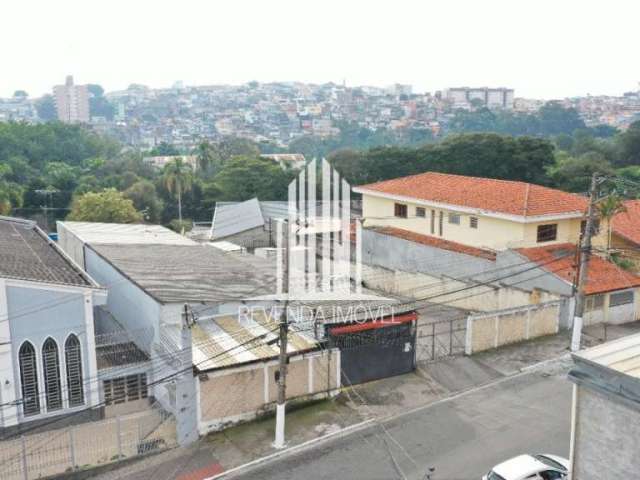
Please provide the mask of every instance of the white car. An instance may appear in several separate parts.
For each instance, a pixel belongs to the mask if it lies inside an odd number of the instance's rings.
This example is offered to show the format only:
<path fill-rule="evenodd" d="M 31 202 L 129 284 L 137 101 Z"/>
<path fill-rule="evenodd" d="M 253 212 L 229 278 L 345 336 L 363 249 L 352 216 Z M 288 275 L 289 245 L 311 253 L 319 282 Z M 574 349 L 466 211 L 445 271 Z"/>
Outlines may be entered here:
<path fill-rule="evenodd" d="M 488 473 L 483 478 L 483 480 L 564 480 L 568 478 L 569 470 L 569 461 L 562 457 L 547 454 L 531 455 L 526 454 L 515 457 L 496 466 Z"/>

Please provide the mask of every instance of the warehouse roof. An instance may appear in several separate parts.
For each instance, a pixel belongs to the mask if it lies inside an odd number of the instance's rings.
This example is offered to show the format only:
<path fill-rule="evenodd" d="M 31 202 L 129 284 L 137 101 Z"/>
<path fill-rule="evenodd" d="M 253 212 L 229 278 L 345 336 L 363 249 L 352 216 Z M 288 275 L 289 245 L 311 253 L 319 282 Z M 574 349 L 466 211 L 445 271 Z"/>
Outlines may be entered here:
<path fill-rule="evenodd" d="M 196 245 L 197 243 L 171 230 L 160 225 L 87 222 L 64 221 L 58 223 L 85 243 L 94 245 L 97 244 L 156 244 L 179 245 Z"/>
<path fill-rule="evenodd" d="M 479 213 L 495 213 L 523 217 L 563 215 L 582 216 L 587 206 L 587 199 L 578 195 L 534 184 L 524 182 L 446 174 L 433 172 L 426 173 L 393 179 L 356 187 L 352 190 L 358 193 L 414 199 L 452 207 L 472 209 Z"/>
<path fill-rule="evenodd" d="M 244 202 L 231 204 L 217 205 L 214 214 L 211 232 L 212 232 L 211 239 L 219 239 L 257 227 L 263 226 L 265 222 L 261 212 L 260 205 L 257 199 L 253 198 Z"/>
<path fill-rule="evenodd" d="M 235 300 L 241 300 L 257 296 L 275 293 L 276 277 L 276 267 L 273 261 L 251 255 L 229 254 L 205 245 L 195 243 L 191 245 L 168 245 L 156 244 L 134 245 L 119 244 L 111 245 L 91 244 L 90 248 L 96 252 L 124 275 L 158 301 L 162 303 L 181 303 L 185 302 L 214 303 Z"/>
<path fill-rule="evenodd" d="M 0 277 L 59 284 L 94 287 L 95 283 L 64 255 L 54 242 L 50 240 L 44 232 L 38 228 L 35 222 L 9 217 L 0 217 Z"/>

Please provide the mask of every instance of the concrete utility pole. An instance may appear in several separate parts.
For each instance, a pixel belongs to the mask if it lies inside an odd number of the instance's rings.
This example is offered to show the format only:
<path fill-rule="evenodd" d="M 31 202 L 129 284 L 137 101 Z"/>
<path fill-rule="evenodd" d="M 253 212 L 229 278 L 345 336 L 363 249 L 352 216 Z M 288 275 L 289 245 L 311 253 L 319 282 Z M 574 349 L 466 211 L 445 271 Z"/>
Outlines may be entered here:
<path fill-rule="evenodd" d="M 597 199 L 598 173 L 593 173 L 590 188 L 590 197 L 585 228 L 581 240 L 579 250 L 579 263 L 578 280 L 575 295 L 575 304 L 573 328 L 571 344 L 571 351 L 576 351 L 580 350 L 585 300 L 585 288 L 588 276 L 588 264 L 591 253 L 591 238 L 593 233 L 595 206 Z"/>
<path fill-rule="evenodd" d="M 279 366 L 277 379 L 278 387 L 278 394 L 276 412 L 276 423 L 274 448 L 281 449 L 285 447 L 285 415 L 286 393 L 286 381 L 288 357 L 287 354 L 288 329 L 288 315 L 287 315 L 289 300 L 289 260 L 290 248 L 289 241 L 290 227 L 289 222 L 285 222 L 284 237 L 284 265 L 283 274 L 282 291 L 285 297 L 283 310 L 280 314 L 279 325 L 279 344 L 280 348 L 279 357 Z"/>

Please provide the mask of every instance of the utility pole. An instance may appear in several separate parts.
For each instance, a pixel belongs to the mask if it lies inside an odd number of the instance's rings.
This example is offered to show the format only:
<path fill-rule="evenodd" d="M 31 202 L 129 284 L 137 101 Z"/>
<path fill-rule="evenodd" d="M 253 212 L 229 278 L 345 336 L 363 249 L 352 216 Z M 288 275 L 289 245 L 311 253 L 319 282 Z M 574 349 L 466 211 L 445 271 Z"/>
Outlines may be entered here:
<path fill-rule="evenodd" d="M 583 321 L 583 317 L 585 301 L 585 289 L 587 281 L 589 260 L 591 253 L 591 238 L 593 233 L 595 206 L 597 199 L 598 173 L 593 173 L 591 180 L 589 196 L 589 202 L 585 227 L 584 232 L 581 238 L 579 249 L 579 263 L 578 280 L 575 295 L 575 305 L 573 327 L 571 343 L 571 351 L 574 352 L 580 350 Z"/>
<path fill-rule="evenodd" d="M 276 411 L 276 423 L 274 448 L 281 449 L 285 447 L 285 415 L 286 393 L 286 381 L 288 357 L 287 354 L 288 329 L 289 279 L 289 262 L 290 248 L 289 241 L 290 227 L 289 222 L 284 222 L 285 226 L 284 233 L 284 266 L 283 273 L 282 292 L 285 297 L 283 310 L 280 312 L 279 327 L 279 344 L 280 348 L 279 357 L 279 368 L 277 373 L 278 393 Z"/>

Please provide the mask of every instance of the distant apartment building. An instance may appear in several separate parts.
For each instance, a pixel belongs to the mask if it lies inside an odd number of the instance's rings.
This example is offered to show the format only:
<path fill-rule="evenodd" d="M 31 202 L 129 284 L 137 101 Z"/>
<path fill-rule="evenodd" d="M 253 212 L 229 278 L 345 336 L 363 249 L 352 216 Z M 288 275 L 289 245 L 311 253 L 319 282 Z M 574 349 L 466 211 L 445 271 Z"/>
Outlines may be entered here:
<path fill-rule="evenodd" d="M 154 167 L 159 169 L 163 169 L 168 163 L 176 160 L 177 159 L 181 159 L 183 163 L 190 165 L 195 171 L 197 167 L 197 156 L 193 155 L 172 155 L 170 156 L 149 156 L 143 158 L 143 162 Z"/>
<path fill-rule="evenodd" d="M 489 108 L 497 108 L 512 109 L 514 105 L 514 90 L 506 88 L 493 88 L 483 87 L 477 88 L 463 87 L 446 89 L 444 93 L 445 99 L 456 105 L 463 106 L 470 106 L 477 102 Z"/>
<path fill-rule="evenodd" d="M 287 168 L 300 169 L 305 166 L 306 162 L 304 155 L 297 153 L 292 154 L 265 154 L 259 155 L 263 158 L 272 160 L 280 165 L 283 169 Z"/>
<path fill-rule="evenodd" d="M 54 86 L 53 90 L 58 119 L 65 123 L 80 123 L 89 122 L 90 117 L 89 102 L 89 94 L 87 85 L 74 85 L 72 76 L 67 76 L 65 84 Z"/>

